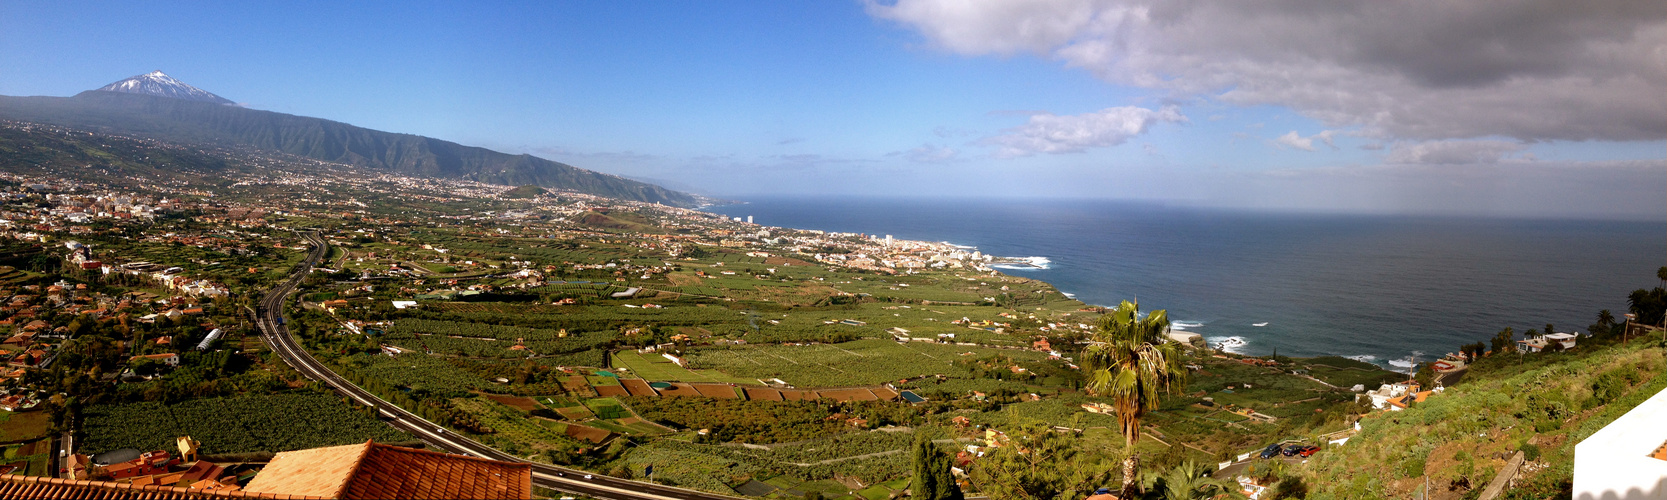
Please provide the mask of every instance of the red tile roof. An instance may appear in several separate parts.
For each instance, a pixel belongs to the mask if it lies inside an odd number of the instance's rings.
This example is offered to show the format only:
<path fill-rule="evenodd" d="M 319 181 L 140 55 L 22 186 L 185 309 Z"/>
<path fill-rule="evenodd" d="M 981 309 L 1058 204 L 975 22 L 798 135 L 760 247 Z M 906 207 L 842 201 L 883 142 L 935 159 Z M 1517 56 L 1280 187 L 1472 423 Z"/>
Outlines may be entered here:
<path fill-rule="evenodd" d="M 244 491 L 208 490 L 152 485 L 142 486 L 104 481 L 75 480 L 15 475 L 0 475 L 0 498 L 17 499 L 145 499 L 163 500 L 184 499 L 242 499 L 249 498 L 272 499 L 319 499 L 323 497 L 267 493 L 253 493 Z"/>
<path fill-rule="evenodd" d="M 345 499 L 531 499 L 531 464 L 519 464 L 378 444 L 368 441 L 364 444 L 330 447 L 279 453 L 265 469 L 244 488 L 251 492 L 287 492 Z"/>

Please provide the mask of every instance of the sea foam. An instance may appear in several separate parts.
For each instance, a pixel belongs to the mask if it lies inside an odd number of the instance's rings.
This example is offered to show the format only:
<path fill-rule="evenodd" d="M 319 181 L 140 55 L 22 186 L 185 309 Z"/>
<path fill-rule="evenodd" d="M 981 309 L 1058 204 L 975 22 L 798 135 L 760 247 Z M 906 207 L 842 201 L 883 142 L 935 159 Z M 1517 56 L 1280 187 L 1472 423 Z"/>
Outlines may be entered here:
<path fill-rule="evenodd" d="M 1184 321 L 1177 320 L 1170 323 L 1171 330 L 1180 331 L 1184 331 L 1190 328 L 1197 328 L 1206 325 L 1202 322 Z"/>
<path fill-rule="evenodd" d="M 1006 263 L 994 264 L 989 267 L 995 268 L 1013 270 L 1043 270 L 1050 269 L 1051 265 L 1051 260 L 1046 257 L 1033 256 L 1029 257 L 1024 257 L 1012 258 L 1015 260 L 1020 260 L 1025 263 Z"/>
<path fill-rule="evenodd" d="M 1218 347 L 1220 350 L 1235 354 L 1244 354 L 1242 348 L 1249 344 L 1247 340 L 1239 336 L 1229 336 L 1225 337 L 1207 337 L 1206 340 L 1210 345 Z"/>
<path fill-rule="evenodd" d="M 1405 358 L 1398 359 L 1389 361 L 1389 364 L 1398 371 L 1406 373 L 1411 373 L 1416 364 L 1415 359 L 1426 354 L 1421 351 L 1412 351 L 1412 354 Z"/>

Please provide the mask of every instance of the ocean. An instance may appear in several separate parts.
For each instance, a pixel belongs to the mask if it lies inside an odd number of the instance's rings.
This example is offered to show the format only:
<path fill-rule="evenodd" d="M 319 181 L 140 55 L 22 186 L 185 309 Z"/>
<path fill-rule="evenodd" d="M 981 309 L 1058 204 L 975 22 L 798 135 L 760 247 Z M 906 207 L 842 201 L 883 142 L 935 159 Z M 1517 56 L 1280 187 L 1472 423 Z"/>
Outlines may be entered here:
<path fill-rule="evenodd" d="M 1006 267 L 1004 273 L 1043 280 L 1089 304 L 1108 305 L 1137 298 L 1143 309 L 1167 309 L 1173 326 L 1200 334 L 1213 344 L 1229 342 L 1232 351 L 1252 355 L 1347 356 L 1404 371 L 1415 361 L 1428 361 L 1510 326 L 1521 332 L 1554 324 L 1557 330 L 1586 332 L 1602 308 L 1618 317 L 1627 310 L 1626 295 L 1634 289 L 1658 286 L 1655 270 L 1667 262 L 1667 222 L 1654 222 L 1273 213 L 1175 207 L 1161 204 L 1090 200 L 937 199 L 825 197 L 748 198 L 744 204 L 709 207 L 708 212 L 752 218 L 761 225 L 858 233 L 967 245 L 996 256 L 1033 257 L 1043 268 Z"/>

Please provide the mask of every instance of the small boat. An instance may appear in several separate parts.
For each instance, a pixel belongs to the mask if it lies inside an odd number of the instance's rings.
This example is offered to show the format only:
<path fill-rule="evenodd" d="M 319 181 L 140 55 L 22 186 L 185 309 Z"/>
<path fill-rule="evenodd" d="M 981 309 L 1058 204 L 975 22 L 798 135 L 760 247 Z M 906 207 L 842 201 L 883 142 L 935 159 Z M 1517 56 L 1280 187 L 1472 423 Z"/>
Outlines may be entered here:
<path fill-rule="evenodd" d="M 1253 323 L 1253 326 L 1258 327 L 1264 327 L 1268 325 L 1270 323 L 1266 322 L 1262 322 L 1258 323 Z"/>

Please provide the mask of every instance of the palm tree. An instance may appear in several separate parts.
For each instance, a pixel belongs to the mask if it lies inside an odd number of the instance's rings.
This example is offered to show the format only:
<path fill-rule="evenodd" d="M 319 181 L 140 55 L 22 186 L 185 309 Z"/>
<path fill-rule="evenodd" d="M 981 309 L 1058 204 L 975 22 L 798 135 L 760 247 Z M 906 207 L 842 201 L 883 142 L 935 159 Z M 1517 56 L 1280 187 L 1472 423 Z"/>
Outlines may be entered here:
<path fill-rule="evenodd" d="M 1145 477 L 1148 492 L 1147 497 L 1156 500 L 1196 500 L 1215 499 L 1224 495 L 1228 498 L 1243 498 L 1242 493 L 1234 487 L 1232 482 L 1215 479 L 1211 476 L 1210 471 L 1189 460 L 1162 474 L 1150 474 Z"/>
<path fill-rule="evenodd" d="M 1157 309 L 1142 319 L 1135 304 L 1124 300 L 1117 308 L 1101 318 L 1084 354 L 1084 366 L 1088 373 L 1087 388 L 1090 392 L 1112 397 L 1128 454 L 1123 463 L 1124 480 L 1120 497 L 1132 499 L 1137 492 L 1136 475 L 1138 460 L 1133 448 L 1140 435 L 1140 421 L 1144 414 L 1159 407 L 1161 393 L 1178 392 L 1185 386 L 1185 369 L 1182 365 L 1177 344 L 1169 342 L 1165 334 L 1169 326 L 1166 311 Z"/>
<path fill-rule="evenodd" d="M 1609 310 L 1604 309 L 1599 311 L 1594 329 L 1598 328 L 1602 328 L 1602 335 L 1606 337 L 1615 334 L 1616 319 Z M 1595 336 L 1600 333 L 1595 331 L 1591 333 Z"/>

